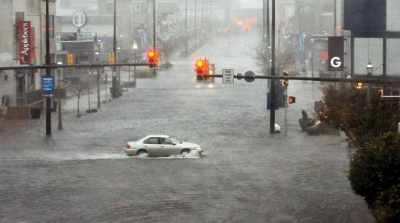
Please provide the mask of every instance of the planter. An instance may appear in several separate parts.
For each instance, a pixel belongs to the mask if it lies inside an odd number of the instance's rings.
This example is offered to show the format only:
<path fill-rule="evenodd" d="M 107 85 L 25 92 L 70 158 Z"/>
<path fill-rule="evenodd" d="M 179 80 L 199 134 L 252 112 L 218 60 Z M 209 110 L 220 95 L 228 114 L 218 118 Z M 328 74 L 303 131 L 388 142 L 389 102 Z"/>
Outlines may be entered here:
<path fill-rule="evenodd" d="M 40 108 L 30 108 L 30 112 L 32 120 L 33 119 L 39 119 L 41 114 L 42 109 Z"/>
<path fill-rule="evenodd" d="M 318 125 L 314 125 L 312 126 L 306 127 L 306 132 L 307 130 L 308 135 L 317 135 L 318 133 Z"/>
<path fill-rule="evenodd" d="M 306 119 L 299 119 L 299 124 L 302 130 L 302 131 L 306 131 L 306 128 L 311 126 L 315 125 L 316 121 L 314 118 L 308 118 Z"/>

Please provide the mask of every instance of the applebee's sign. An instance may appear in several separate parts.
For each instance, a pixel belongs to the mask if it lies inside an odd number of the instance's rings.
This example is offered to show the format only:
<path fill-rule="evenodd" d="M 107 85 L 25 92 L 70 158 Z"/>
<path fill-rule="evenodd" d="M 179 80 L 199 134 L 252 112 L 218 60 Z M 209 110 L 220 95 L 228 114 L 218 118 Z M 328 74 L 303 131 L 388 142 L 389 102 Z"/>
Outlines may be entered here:
<path fill-rule="evenodd" d="M 30 48 L 31 42 L 31 22 L 29 21 L 21 21 L 19 24 L 19 52 L 20 64 L 31 64 L 31 46 Z"/>

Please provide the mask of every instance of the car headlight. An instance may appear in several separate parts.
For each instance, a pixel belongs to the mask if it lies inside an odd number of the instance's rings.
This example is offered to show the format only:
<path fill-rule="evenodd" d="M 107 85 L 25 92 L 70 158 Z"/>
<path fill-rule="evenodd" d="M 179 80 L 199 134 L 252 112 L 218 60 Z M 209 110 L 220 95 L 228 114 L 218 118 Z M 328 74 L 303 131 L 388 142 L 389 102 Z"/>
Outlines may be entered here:
<path fill-rule="evenodd" d="M 198 151 L 202 151 L 202 148 L 200 147 L 195 147 L 194 150 Z"/>

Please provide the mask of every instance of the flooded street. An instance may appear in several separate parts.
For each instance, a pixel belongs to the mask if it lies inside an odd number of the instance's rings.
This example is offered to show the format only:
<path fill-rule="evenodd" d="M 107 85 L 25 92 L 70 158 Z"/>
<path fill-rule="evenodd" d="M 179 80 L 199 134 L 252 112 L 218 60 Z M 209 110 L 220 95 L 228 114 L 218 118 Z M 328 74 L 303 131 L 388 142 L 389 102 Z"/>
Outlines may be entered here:
<path fill-rule="evenodd" d="M 253 36 L 239 36 L 233 40 L 217 39 L 214 44 L 219 45 L 219 50 L 210 55 L 203 54 L 213 48 L 211 44 L 197 51 L 187 58 L 171 57 L 172 69 L 159 71 L 155 78 L 137 79 L 137 88 L 131 88 L 120 97 L 104 104 L 98 112 L 76 118 L 76 99 L 69 99 L 63 111 L 63 130 L 57 130 L 57 113 L 52 112 L 52 136 L 45 136 L 45 118 L 24 120 L 7 120 L 0 124 L 0 222 L 298 222 L 302 223 L 317 222 L 374 222 L 363 199 L 352 192 L 346 171 L 349 163 L 346 151 L 342 146 L 339 136 L 326 135 L 310 136 L 301 131 L 298 121 L 304 108 L 311 116 L 315 100 L 320 100 L 322 85 L 318 82 L 291 81 L 288 94 L 296 96 L 297 101 L 288 108 L 287 136 L 269 133 L 269 113 L 266 109 L 266 80 L 256 80 L 252 83 L 236 80 L 234 84 L 222 84 L 222 79 L 216 79 L 215 83 L 195 82 L 194 61 L 199 56 L 209 58 L 219 72 L 223 69 L 235 69 L 235 73 L 252 70 L 259 75 L 252 59 L 246 55 Z M 203 156 L 178 156 L 162 158 L 128 157 L 124 152 L 126 142 L 138 139 L 149 134 L 168 134 L 181 140 L 197 143 L 204 149 Z M 276 111 L 276 121 L 284 131 L 284 108 Z M 81 99 L 82 110 L 86 109 L 86 97 Z M 230 48 L 233 41 L 236 45 Z"/>

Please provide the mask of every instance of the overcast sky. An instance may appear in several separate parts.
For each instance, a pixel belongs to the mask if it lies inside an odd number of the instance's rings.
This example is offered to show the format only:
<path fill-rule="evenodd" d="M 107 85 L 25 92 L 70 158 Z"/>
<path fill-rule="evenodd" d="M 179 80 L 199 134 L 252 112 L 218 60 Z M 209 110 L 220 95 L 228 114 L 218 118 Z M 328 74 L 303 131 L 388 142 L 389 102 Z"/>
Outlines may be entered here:
<path fill-rule="evenodd" d="M 262 2 L 264 1 L 260 0 L 240 0 L 241 4 L 241 8 L 262 8 Z"/>

